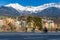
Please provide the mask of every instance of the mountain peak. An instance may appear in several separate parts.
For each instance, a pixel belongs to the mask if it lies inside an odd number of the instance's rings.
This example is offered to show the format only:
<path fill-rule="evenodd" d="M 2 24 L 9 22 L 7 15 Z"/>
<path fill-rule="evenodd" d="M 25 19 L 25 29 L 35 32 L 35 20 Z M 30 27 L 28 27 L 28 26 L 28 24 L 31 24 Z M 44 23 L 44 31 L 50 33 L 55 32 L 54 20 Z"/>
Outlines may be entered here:
<path fill-rule="evenodd" d="M 11 3 L 4 6 L 10 6 L 8 7 L 13 6 L 19 6 L 23 7 L 19 4 L 17 3 Z"/>
<path fill-rule="evenodd" d="M 17 10 L 23 10 L 24 7 L 21 5 L 17 3 L 11 3 L 9 4 L 4 6 L 11 7 L 12 7 L 16 9 Z"/>

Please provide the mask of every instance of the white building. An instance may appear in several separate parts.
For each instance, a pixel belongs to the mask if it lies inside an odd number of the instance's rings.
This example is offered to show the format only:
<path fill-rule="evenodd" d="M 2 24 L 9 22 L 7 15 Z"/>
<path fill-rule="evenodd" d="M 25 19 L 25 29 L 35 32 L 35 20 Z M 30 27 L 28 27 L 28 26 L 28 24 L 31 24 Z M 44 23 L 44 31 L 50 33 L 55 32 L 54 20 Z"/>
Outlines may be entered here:
<path fill-rule="evenodd" d="M 20 20 L 22 21 L 17 21 L 15 22 L 15 26 L 22 27 L 26 27 L 26 21 Z"/>
<path fill-rule="evenodd" d="M 21 22 L 20 21 L 16 21 L 15 24 L 16 27 L 21 27 L 21 24 L 20 26 Z"/>
<path fill-rule="evenodd" d="M 19 22 L 21 22 L 20 26 L 21 24 L 21 27 L 26 27 L 26 21 L 22 20 Z"/>
<path fill-rule="evenodd" d="M 0 20 L 0 26 L 1 28 L 3 24 L 3 20 Z"/>

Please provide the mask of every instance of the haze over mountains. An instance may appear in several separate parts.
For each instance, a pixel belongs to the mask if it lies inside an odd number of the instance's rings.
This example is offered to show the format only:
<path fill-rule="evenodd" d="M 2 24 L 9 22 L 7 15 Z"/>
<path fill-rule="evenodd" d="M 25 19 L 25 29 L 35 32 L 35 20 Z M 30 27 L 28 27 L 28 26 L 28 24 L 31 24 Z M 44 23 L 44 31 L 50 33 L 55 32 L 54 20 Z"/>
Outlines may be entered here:
<path fill-rule="evenodd" d="M 21 16 L 23 14 L 28 14 L 36 16 L 49 16 L 56 17 L 60 17 L 60 4 L 54 3 L 44 4 L 39 6 L 33 7 L 35 6 L 23 6 L 17 3 L 15 3 L 11 4 L 13 3 L 6 5 L 0 7 L 0 15 L 6 16 L 10 15 L 8 16 Z"/>

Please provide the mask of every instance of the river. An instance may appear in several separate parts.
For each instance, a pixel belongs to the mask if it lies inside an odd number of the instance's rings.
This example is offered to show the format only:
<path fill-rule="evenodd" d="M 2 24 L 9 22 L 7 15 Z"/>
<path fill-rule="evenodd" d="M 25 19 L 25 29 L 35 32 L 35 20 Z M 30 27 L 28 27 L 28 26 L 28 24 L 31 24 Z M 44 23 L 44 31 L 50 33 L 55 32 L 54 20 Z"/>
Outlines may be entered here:
<path fill-rule="evenodd" d="M 0 40 L 60 40 L 60 32 L 50 32 L 46 33 L 42 32 L 1 32 L 0 35 Z"/>

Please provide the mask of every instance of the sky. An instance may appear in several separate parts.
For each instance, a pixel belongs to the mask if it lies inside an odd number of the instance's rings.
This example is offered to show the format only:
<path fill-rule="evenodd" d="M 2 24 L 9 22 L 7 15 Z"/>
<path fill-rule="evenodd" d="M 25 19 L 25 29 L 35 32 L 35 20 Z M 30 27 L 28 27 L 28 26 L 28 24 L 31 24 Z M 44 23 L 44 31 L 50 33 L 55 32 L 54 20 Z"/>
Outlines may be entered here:
<path fill-rule="evenodd" d="M 12 3 L 19 3 L 20 5 L 27 6 L 37 6 L 42 5 L 48 3 L 60 3 L 60 0 L 0 0 L 0 6 L 6 5 Z"/>

